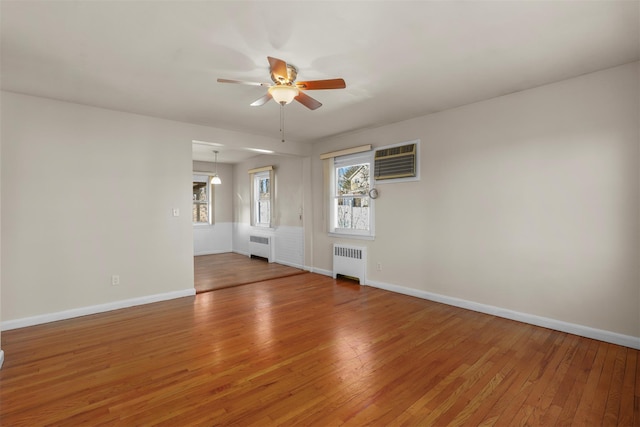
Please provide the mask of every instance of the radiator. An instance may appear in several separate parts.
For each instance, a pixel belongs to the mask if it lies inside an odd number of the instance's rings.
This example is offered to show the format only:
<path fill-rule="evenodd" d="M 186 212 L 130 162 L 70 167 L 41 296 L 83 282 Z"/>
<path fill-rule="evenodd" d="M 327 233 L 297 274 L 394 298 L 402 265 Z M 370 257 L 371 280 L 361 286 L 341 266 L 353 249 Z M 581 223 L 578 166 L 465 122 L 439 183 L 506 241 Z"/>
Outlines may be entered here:
<path fill-rule="evenodd" d="M 366 259 L 366 247 L 349 246 L 340 244 L 333 244 L 333 278 L 335 278 L 339 275 L 349 276 L 358 279 L 361 285 L 365 285 Z"/>
<path fill-rule="evenodd" d="M 269 263 L 274 261 L 273 246 L 273 236 L 265 236 L 249 235 L 249 256 L 256 256 L 268 259 Z"/>

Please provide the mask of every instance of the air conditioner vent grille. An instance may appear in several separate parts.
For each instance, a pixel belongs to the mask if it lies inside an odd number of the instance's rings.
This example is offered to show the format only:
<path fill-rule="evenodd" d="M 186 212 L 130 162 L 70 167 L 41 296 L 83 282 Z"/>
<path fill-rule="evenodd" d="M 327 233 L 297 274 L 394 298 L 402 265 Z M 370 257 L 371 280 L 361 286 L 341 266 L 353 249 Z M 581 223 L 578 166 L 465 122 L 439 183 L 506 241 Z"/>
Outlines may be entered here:
<path fill-rule="evenodd" d="M 404 178 L 416 176 L 416 143 L 401 146 L 378 150 L 375 154 L 374 177 L 377 180 Z"/>
<path fill-rule="evenodd" d="M 376 159 L 396 155 L 411 153 L 411 154 L 415 153 L 415 148 L 416 144 L 410 144 L 401 146 L 389 148 L 376 151 L 376 156 L 375 154 Z"/>

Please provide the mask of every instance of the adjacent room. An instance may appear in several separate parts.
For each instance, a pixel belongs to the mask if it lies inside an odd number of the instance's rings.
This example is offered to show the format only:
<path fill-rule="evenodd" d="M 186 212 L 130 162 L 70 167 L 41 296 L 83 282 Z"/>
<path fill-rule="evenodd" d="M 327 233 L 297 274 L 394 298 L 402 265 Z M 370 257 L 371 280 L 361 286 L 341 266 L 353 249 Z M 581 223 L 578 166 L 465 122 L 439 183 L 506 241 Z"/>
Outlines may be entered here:
<path fill-rule="evenodd" d="M 173 1 L 1 0 L 0 11 L 0 425 L 98 425 L 640 425 L 640 2 L 636 1 L 283 1 Z"/>

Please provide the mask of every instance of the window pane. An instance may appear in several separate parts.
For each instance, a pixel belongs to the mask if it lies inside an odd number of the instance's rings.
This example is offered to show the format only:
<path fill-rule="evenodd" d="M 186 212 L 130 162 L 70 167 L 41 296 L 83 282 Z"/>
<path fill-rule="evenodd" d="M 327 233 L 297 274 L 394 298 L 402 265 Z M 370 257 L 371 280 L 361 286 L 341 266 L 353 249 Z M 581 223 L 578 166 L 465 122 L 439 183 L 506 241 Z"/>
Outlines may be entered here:
<path fill-rule="evenodd" d="M 252 225 L 271 227 L 271 177 L 269 171 L 256 173 L 254 176 L 253 183 L 253 199 L 252 206 L 253 210 L 252 215 Z"/>
<path fill-rule="evenodd" d="M 270 224 L 270 201 L 268 200 L 260 200 L 262 201 L 258 201 L 257 205 L 258 209 L 258 223 L 267 225 Z"/>
<path fill-rule="evenodd" d="M 364 195 L 368 194 L 369 188 L 369 164 L 361 164 L 357 165 L 336 168 L 336 196 L 355 195 Z"/>
<path fill-rule="evenodd" d="M 357 230 L 369 230 L 369 197 L 344 197 L 336 199 L 337 206 L 336 207 L 336 224 L 337 228 Z"/>
<path fill-rule="evenodd" d="M 205 202 L 208 200 L 207 195 L 207 183 L 198 182 L 194 182 L 193 185 L 193 200 L 196 201 L 200 201 Z"/>
<path fill-rule="evenodd" d="M 209 223 L 210 220 L 209 215 L 211 212 L 211 199 L 212 191 L 210 183 L 210 177 L 206 175 L 193 175 L 193 194 L 192 217 L 192 223 Z"/>
<path fill-rule="evenodd" d="M 264 178 L 259 180 L 259 199 L 269 199 L 270 197 L 270 179 L 268 178 Z"/>
<path fill-rule="evenodd" d="M 208 206 L 205 204 L 203 204 L 199 206 L 199 222 L 208 222 Z"/>
<path fill-rule="evenodd" d="M 198 223 L 203 223 L 201 222 L 209 223 L 208 211 L 209 213 L 208 204 L 204 203 L 194 203 L 192 213 L 193 216 L 192 221 Z"/>

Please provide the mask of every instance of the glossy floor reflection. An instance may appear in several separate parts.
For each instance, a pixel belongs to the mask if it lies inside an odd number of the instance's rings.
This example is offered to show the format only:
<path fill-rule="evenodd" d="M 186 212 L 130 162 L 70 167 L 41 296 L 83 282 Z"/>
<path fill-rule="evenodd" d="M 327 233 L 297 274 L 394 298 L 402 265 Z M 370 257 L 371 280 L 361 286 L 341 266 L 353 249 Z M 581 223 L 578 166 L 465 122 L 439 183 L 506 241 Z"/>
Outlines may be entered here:
<path fill-rule="evenodd" d="M 301 274 L 306 271 L 276 263 L 270 263 L 263 259 L 258 259 L 235 253 L 220 253 L 222 254 L 204 255 L 194 257 L 194 265 L 195 287 L 197 293 L 252 283 L 267 280 Z"/>
<path fill-rule="evenodd" d="M 639 351 L 411 297 L 308 273 L 210 292 L 189 297 L 1 333 L 6 362 L 0 373 L 0 425 L 261 425 L 344 425 L 436 425 L 639 425 L 638 395 Z"/>

